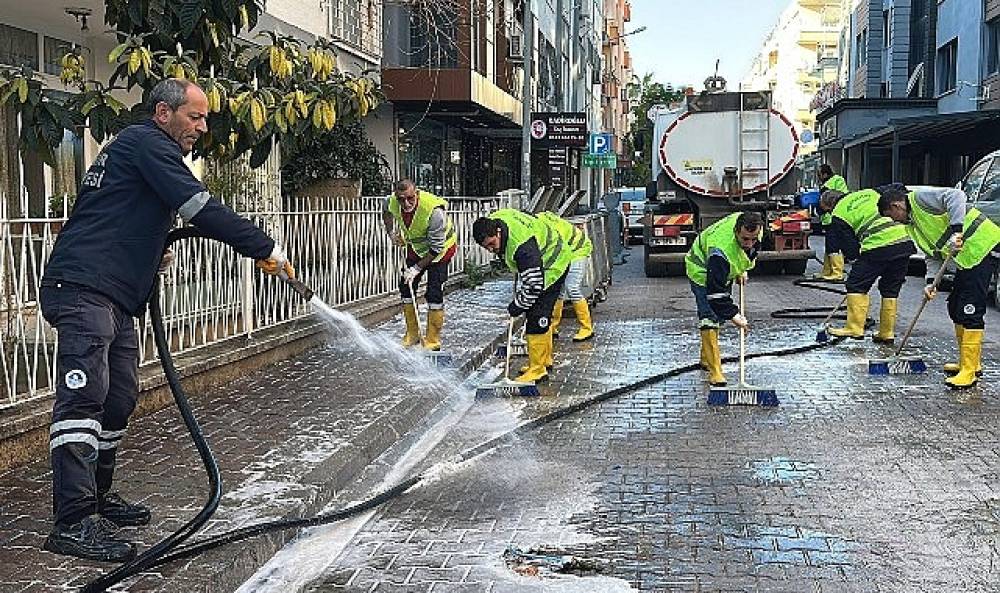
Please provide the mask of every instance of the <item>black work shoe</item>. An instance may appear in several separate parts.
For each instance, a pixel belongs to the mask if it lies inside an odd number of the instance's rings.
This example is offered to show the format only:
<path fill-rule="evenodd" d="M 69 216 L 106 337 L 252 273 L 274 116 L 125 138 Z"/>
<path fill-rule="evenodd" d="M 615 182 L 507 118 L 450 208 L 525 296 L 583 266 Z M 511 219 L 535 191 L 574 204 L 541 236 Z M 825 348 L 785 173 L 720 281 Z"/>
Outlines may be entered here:
<path fill-rule="evenodd" d="M 111 493 L 98 501 L 98 511 L 101 516 L 119 526 L 139 526 L 146 525 L 150 522 L 151 514 L 149 508 L 139 503 L 129 503 L 116 493 Z"/>
<path fill-rule="evenodd" d="M 55 526 L 45 541 L 43 548 L 48 551 L 59 554 L 67 555 L 89 560 L 108 562 L 129 562 L 136 556 L 136 548 L 134 544 L 114 537 L 119 527 L 96 514 L 84 518 L 78 523 L 67 526 Z"/>

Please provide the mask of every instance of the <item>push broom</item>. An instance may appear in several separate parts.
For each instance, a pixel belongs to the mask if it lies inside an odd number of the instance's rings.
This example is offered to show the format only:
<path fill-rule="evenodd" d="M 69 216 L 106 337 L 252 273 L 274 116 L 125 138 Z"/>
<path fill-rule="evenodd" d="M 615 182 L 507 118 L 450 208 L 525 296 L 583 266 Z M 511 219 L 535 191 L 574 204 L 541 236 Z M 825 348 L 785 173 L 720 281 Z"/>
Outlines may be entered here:
<path fill-rule="evenodd" d="M 910 323 L 897 349 L 892 357 L 884 359 L 875 359 L 869 360 L 868 371 L 870 375 L 894 375 L 921 374 L 927 372 L 927 364 L 921 357 L 904 358 L 900 356 L 919 318 L 930 299 L 925 292 L 924 297 L 916 313 Z M 951 258 L 952 254 L 948 253 L 929 287 L 929 291 L 935 291 Z"/>
<path fill-rule="evenodd" d="M 453 357 L 451 353 L 439 350 L 428 350 L 424 349 L 424 354 L 432 363 L 436 367 L 451 367 L 453 364 Z M 411 285 L 411 295 L 415 309 L 417 304 L 416 291 L 417 281 L 416 277 Z M 418 332 L 420 336 L 424 335 L 422 324 L 421 325 L 419 310 L 417 310 L 415 315 L 417 322 Z"/>
<path fill-rule="evenodd" d="M 541 395 L 538 388 L 534 383 L 521 382 L 509 379 L 511 352 L 511 343 L 513 335 L 514 318 L 511 318 L 509 323 L 505 361 L 503 377 L 493 383 L 480 385 L 476 390 L 475 398 L 480 399 L 496 397 L 526 396 L 528 397 Z"/>
<path fill-rule="evenodd" d="M 843 306 L 848 298 L 847 294 L 844 295 L 837 305 L 834 307 L 823 321 L 817 331 L 816 342 L 819 343 L 825 343 L 829 341 L 829 323 L 832 318 Z"/>
<path fill-rule="evenodd" d="M 746 328 L 740 328 L 739 373 L 739 384 L 734 387 L 714 387 L 710 389 L 708 396 L 708 405 L 744 405 L 777 406 L 778 402 L 775 390 L 762 388 L 747 384 L 745 377 L 745 352 Z M 740 314 L 744 315 L 745 297 L 745 282 L 740 289 Z"/>
<path fill-rule="evenodd" d="M 517 335 L 505 345 L 501 345 L 495 350 L 494 355 L 497 358 L 506 358 L 508 355 L 516 357 L 522 357 L 527 356 L 527 343 L 525 336 L 526 325 L 522 325 Z M 517 279 L 515 276 L 514 283 L 514 290 L 516 293 L 517 287 Z"/>

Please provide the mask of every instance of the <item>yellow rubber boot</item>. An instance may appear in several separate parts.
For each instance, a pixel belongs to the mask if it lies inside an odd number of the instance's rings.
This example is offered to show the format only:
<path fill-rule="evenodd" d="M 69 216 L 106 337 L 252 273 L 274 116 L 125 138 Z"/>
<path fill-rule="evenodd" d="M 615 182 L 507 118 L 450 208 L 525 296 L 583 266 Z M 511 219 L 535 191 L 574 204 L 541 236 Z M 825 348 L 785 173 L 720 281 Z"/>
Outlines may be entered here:
<path fill-rule="evenodd" d="M 896 298 L 882 298 L 879 320 L 879 326 L 877 334 L 872 337 L 874 342 L 882 344 L 892 344 L 894 341 L 894 330 L 897 314 L 897 304 L 898 302 Z"/>
<path fill-rule="evenodd" d="M 955 324 L 955 333 L 959 357 L 961 353 L 961 347 L 963 340 L 963 336 L 965 328 L 959 324 Z M 959 362 L 954 363 L 946 363 L 943 367 L 944 373 L 954 374 L 958 373 L 961 367 Z"/>
<path fill-rule="evenodd" d="M 420 343 L 421 337 L 419 333 L 416 306 L 412 303 L 404 303 L 403 310 L 406 327 L 406 332 L 402 339 L 402 346 L 407 347 L 416 345 Z"/>
<path fill-rule="evenodd" d="M 549 372 L 554 366 L 554 338 L 552 328 L 545 334 L 547 338 L 545 345 L 546 349 L 545 352 L 544 365 Z"/>
<path fill-rule="evenodd" d="M 981 367 L 981 353 L 984 330 L 966 328 L 963 333 L 963 338 L 960 350 L 960 371 L 955 375 L 944 380 L 949 387 L 960 389 L 974 386 L 978 380 L 976 370 Z"/>
<path fill-rule="evenodd" d="M 545 353 L 543 359 L 543 363 L 547 371 L 551 371 L 554 364 L 553 356 L 554 354 L 554 340 L 552 337 L 552 333 L 551 329 L 544 335 L 548 335 L 548 339 L 545 345 Z M 520 373 L 525 373 L 529 371 L 531 363 L 529 358 L 529 363 L 520 368 Z"/>
<path fill-rule="evenodd" d="M 546 381 L 548 377 L 544 363 L 547 355 L 547 345 L 551 335 L 547 333 L 545 334 L 527 334 L 526 339 L 527 343 L 529 364 L 524 372 L 515 379 L 520 382 L 537 383 Z"/>
<path fill-rule="evenodd" d="M 856 294 L 852 293 L 847 295 L 847 321 L 845 327 L 841 328 L 832 328 L 828 331 L 832 336 L 860 339 L 864 338 L 864 328 L 869 306 L 869 296 L 866 294 Z"/>
<path fill-rule="evenodd" d="M 711 386 L 719 387 L 727 385 L 727 380 L 723 373 L 718 339 L 719 329 L 707 329 L 701 331 L 703 343 L 707 344 L 706 349 L 707 358 L 706 363 L 709 374 L 709 382 Z"/>
<path fill-rule="evenodd" d="M 965 327 L 956 323 L 955 330 L 959 353 L 961 352 L 961 348 Z M 946 363 L 943 368 L 944 372 L 948 374 L 954 374 L 960 372 L 960 363 Z M 975 371 L 977 377 L 981 377 L 982 375 L 981 359 Z"/>
<path fill-rule="evenodd" d="M 582 342 L 593 338 L 593 325 L 588 302 L 584 299 L 573 302 L 573 307 L 579 321 L 580 327 L 578 331 L 573 337 L 573 342 Z"/>
<path fill-rule="evenodd" d="M 706 334 L 713 330 L 707 329 L 700 329 L 701 338 L 700 359 L 700 365 L 703 370 L 709 370 L 710 359 L 710 350 Z"/>
<path fill-rule="evenodd" d="M 827 255 L 826 260 L 828 263 L 828 271 L 821 276 L 821 279 L 833 282 L 842 282 L 844 279 L 844 258 L 843 254 L 837 253 Z"/>
<path fill-rule="evenodd" d="M 553 337 L 558 337 L 558 331 L 561 321 L 563 315 L 564 301 L 563 299 L 557 299 L 554 305 L 551 317 L 550 327 Z"/>
<path fill-rule="evenodd" d="M 831 274 L 830 255 L 825 255 L 823 260 L 823 264 L 820 273 L 812 275 L 814 279 L 825 279 Z"/>
<path fill-rule="evenodd" d="M 423 342 L 424 349 L 438 352 L 441 348 L 440 336 L 444 321 L 444 309 L 429 309 L 427 315 L 427 323 L 426 336 Z"/>

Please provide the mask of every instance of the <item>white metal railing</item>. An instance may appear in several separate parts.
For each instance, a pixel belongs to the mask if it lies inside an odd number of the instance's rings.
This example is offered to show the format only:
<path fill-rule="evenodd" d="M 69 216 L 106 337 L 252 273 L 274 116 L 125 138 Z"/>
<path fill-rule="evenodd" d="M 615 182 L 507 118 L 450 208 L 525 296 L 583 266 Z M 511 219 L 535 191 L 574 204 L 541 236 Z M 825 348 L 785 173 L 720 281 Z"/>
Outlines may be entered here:
<path fill-rule="evenodd" d="M 365 198 L 350 201 L 331 197 L 286 199 L 284 209 L 245 214 L 283 242 L 299 277 L 333 307 L 396 293 L 404 252 L 392 246 L 381 227 L 381 198 Z M 173 353 L 185 352 L 309 315 L 309 307 L 286 286 L 254 269 L 253 262 L 241 257 L 226 245 L 203 239 L 183 241 L 175 245 L 175 264 L 161 282 L 161 300 L 168 339 Z M 0 381 L 3 387 L 0 409 L 51 394 L 56 379 L 55 356 L 58 337 L 41 316 L 36 299 L 45 264 L 66 216 L 48 218 L 0 219 L 0 310 L 3 316 L 0 331 Z M 467 260 L 482 266 L 492 257 L 471 241 L 472 221 L 507 203 L 500 197 L 483 198 L 449 198 L 449 214 L 458 232 L 459 250 L 448 268 L 451 275 L 463 272 Z M 150 322 L 147 316 L 140 320 L 140 365 L 157 363 Z M 232 348 L 239 348 L 242 342 L 234 339 Z"/>

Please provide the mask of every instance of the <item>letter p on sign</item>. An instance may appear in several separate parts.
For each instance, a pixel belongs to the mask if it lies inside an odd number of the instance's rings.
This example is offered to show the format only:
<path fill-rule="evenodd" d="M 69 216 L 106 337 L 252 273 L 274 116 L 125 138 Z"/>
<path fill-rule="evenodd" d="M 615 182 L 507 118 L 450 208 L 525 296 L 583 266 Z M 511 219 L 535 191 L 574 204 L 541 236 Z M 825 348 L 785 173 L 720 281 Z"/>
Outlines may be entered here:
<path fill-rule="evenodd" d="M 602 155 L 609 154 L 611 150 L 611 135 L 606 133 L 591 133 L 589 151 L 591 155 Z"/>

